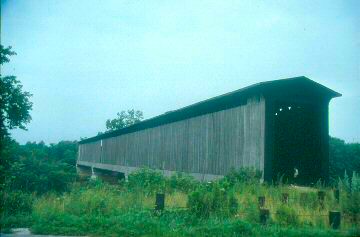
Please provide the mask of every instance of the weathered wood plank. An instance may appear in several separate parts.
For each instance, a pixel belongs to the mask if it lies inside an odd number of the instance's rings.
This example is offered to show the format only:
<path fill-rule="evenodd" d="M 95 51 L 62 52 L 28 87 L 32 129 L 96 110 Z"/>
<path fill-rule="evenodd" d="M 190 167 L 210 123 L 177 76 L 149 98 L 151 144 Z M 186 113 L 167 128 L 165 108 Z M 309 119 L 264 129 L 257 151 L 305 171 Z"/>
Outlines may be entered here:
<path fill-rule="evenodd" d="M 99 141 L 79 145 L 79 161 L 83 161 L 133 167 L 140 167 L 147 166 L 151 168 L 205 174 L 224 175 L 232 168 L 238 168 L 248 166 L 252 166 L 263 171 L 264 165 L 265 108 L 265 102 L 263 97 L 251 97 L 244 105 L 168 124 L 102 140 L 102 149 Z"/>

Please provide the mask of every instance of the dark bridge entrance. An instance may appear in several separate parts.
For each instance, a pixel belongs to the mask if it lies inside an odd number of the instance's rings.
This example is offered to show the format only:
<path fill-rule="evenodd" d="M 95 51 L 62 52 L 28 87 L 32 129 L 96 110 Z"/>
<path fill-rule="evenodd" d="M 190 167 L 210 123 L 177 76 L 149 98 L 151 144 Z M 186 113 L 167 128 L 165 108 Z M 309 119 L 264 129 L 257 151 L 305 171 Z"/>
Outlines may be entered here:
<path fill-rule="evenodd" d="M 287 80 L 282 82 L 274 83 L 264 91 L 266 102 L 265 137 L 265 153 L 264 180 L 269 182 L 278 180 L 282 175 L 283 181 L 303 185 L 309 185 L 314 184 L 318 181 L 327 182 L 329 177 L 329 134 L 328 113 L 330 100 L 335 97 L 342 95 L 322 85 L 305 78 L 300 78 L 296 80 Z"/>
<path fill-rule="evenodd" d="M 274 149 L 273 174 L 279 178 L 278 176 L 283 176 L 283 181 L 299 184 L 309 184 L 317 182 L 321 177 L 321 161 L 322 157 L 321 144 L 321 107 L 306 103 L 289 103 L 279 102 L 275 104 L 274 115 Z"/>

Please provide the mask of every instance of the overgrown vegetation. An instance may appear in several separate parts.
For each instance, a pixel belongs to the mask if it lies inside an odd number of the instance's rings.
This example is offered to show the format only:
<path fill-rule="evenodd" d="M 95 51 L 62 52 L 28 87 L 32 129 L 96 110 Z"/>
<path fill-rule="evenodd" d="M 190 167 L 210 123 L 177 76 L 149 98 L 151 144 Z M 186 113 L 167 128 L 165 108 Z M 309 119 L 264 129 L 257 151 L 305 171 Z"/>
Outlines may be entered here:
<path fill-rule="evenodd" d="M 38 143 L 27 143 L 24 145 L 20 145 L 14 141 L 8 141 L 10 144 L 5 151 L 7 154 L 11 154 L 11 165 L 8 169 L 4 171 L 5 175 L 5 179 L 3 184 L 6 191 L 15 191 L 19 190 L 26 192 L 41 194 L 48 192 L 63 192 L 67 190 L 68 185 L 75 181 L 76 176 L 75 159 L 77 151 L 77 142 L 60 142 L 57 144 L 46 145 L 42 142 Z"/>
<path fill-rule="evenodd" d="M 330 163 L 330 176 L 333 180 L 338 178 L 339 176 L 343 178 L 345 171 L 351 175 L 355 170 L 358 174 L 360 171 L 360 143 L 345 143 L 345 141 L 338 138 L 330 137 L 329 157 Z"/>
<path fill-rule="evenodd" d="M 76 176 L 75 159 L 77 152 L 77 142 L 60 142 L 57 144 L 46 145 L 42 142 L 38 143 L 29 143 L 21 145 L 9 138 L 6 141 L 6 147 L 2 152 L 8 162 L 8 168 L 2 171 L 4 178 L 1 184 L 0 195 L 1 198 L 0 227 L 4 228 L 19 227 L 29 227 L 31 224 L 31 216 L 34 201 L 40 196 L 50 193 L 55 193 L 60 196 L 63 192 L 68 191 L 72 183 L 76 181 Z"/>
<path fill-rule="evenodd" d="M 8 228 L 25 224 L 30 227 L 34 233 L 41 234 L 114 236 L 235 236 L 243 235 L 248 236 L 296 236 L 300 234 L 306 236 L 355 236 L 359 234 L 359 213 L 354 213 L 358 202 L 350 197 L 360 192 L 357 188 L 358 174 L 349 180 L 341 179 L 338 184 L 341 189 L 341 196 L 340 203 L 336 202 L 332 189 L 327 187 L 321 187 L 326 193 L 324 207 L 320 205 L 317 196 L 317 189 L 283 185 L 277 186 L 262 184 L 254 179 L 233 179 L 233 177 L 253 176 L 254 172 L 250 169 L 232 173 L 216 182 L 200 183 L 185 175 L 180 173 L 170 177 L 165 177 L 159 172 L 145 168 L 137 171 L 130 175 L 128 182 L 122 181 L 115 185 L 104 183 L 98 179 L 82 183 L 73 183 L 65 193 L 54 192 L 41 195 L 27 194 L 18 191 L 12 192 L 12 196 L 7 198 L 7 215 L 2 216 L 1 224 Z M 341 231 L 333 231 L 328 224 L 328 210 L 340 210 L 343 214 Z M 258 196 L 265 196 L 266 200 L 265 207 L 270 210 L 270 219 L 267 226 L 260 225 L 258 201 Z M 154 211 L 155 195 L 158 191 L 165 193 L 165 210 L 160 213 Z M 281 199 L 282 193 L 289 193 L 289 204 L 282 203 Z M 346 187 L 347 181 L 352 188 L 350 193 Z M 22 210 L 20 215 L 18 209 Z"/>

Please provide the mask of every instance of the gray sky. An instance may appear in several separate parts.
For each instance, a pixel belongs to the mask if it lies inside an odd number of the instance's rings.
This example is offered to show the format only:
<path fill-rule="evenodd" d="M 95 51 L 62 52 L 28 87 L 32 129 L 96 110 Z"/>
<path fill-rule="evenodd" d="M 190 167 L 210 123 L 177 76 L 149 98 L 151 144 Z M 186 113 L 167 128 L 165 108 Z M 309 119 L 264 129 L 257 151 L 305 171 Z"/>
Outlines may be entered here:
<path fill-rule="evenodd" d="M 334 99 L 330 104 L 330 134 L 350 142 L 360 141 L 360 1 L 255 1 L 146 1 L 134 0 L 130 1 L 30 0 L 1 0 L 1 43 L 5 46 L 11 45 L 18 54 L 2 71 L 3 75 L 16 75 L 23 84 L 25 89 L 33 94 L 32 100 L 34 104 L 32 115 L 33 119 L 28 126 L 28 131 L 13 131 L 13 135 L 19 142 L 34 141 L 57 142 L 64 139 L 71 140 L 96 135 L 98 131 L 104 131 L 106 119 L 115 117 L 117 112 L 131 108 L 142 110 L 147 118 L 258 82 L 303 75 L 342 93 L 343 97 Z"/>

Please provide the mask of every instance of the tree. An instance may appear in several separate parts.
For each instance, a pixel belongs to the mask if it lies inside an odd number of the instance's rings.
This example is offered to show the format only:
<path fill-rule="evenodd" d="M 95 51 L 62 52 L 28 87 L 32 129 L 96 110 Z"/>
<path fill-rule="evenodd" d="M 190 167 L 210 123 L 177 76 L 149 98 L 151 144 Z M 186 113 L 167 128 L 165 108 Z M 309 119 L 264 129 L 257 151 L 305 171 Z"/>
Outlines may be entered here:
<path fill-rule="evenodd" d="M 351 175 L 354 171 L 358 173 L 360 172 L 360 143 L 345 143 L 345 141 L 337 138 L 330 137 L 329 155 L 330 165 L 330 177 L 337 179 L 338 176 L 343 176 L 345 172 Z"/>
<path fill-rule="evenodd" d="M 6 149 L 11 157 L 12 162 L 10 167 L 5 172 L 9 174 L 4 183 L 6 191 L 12 191 L 35 192 L 39 194 L 51 191 L 60 192 L 66 191 L 69 186 L 76 178 L 76 171 L 77 141 L 60 141 L 59 143 L 47 145 L 43 142 L 29 142 L 24 145 L 21 145 L 14 141 L 12 143 L 7 146 Z"/>
<path fill-rule="evenodd" d="M 131 109 L 133 110 L 123 111 L 119 112 L 121 113 L 117 113 L 117 118 L 110 120 L 109 118 L 106 122 L 106 126 L 107 132 L 112 131 L 119 129 L 121 129 L 139 122 L 143 119 L 143 112 L 140 112 L 142 111 Z"/>
<path fill-rule="evenodd" d="M 22 86 L 15 76 L 7 76 L 3 77 L 0 73 L 0 190 L 3 188 L 4 180 L 6 176 L 6 172 L 11 165 L 12 160 L 11 157 L 11 152 L 8 152 L 13 142 L 9 136 L 8 130 L 16 128 L 26 129 L 25 125 L 31 120 L 30 111 L 32 108 L 32 104 L 29 100 L 31 94 L 22 90 Z M 11 47 L 6 48 L 0 45 L 0 66 L 10 61 L 9 57 L 17 54 L 13 51 L 11 51 Z"/>
<path fill-rule="evenodd" d="M 18 191 L 42 194 L 48 192 L 62 192 L 68 190 L 70 184 L 75 181 L 77 176 L 76 171 L 76 161 L 78 146 L 77 141 L 60 141 L 59 143 L 47 145 L 43 142 L 28 142 L 22 146 L 8 137 L 6 138 L 7 143 L 3 153 L 11 162 L 9 166 L 4 170 L 5 178 L 0 186 L 7 193 Z"/>
<path fill-rule="evenodd" d="M 3 45 L 0 45 L 0 62 L 1 66 L 2 64 L 10 61 L 9 56 L 15 55 L 17 54 L 13 51 L 11 51 L 11 48 L 13 47 L 10 46 L 6 48 L 5 49 Z"/>
<path fill-rule="evenodd" d="M 32 104 L 29 99 L 32 95 L 28 92 L 22 90 L 22 86 L 15 76 L 7 76 L 3 77 L 0 74 L 0 143 L 8 134 L 8 130 L 16 128 L 26 129 L 25 125 L 30 122 L 31 119 L 30 112 L 32 108 Z M 0 48 L 0 64 L 2 65 L 7 62 L 9 62 L 9 56 L 17 54 L 15 52 L 11 51 L 11 47 L 5 48 L 1 45 Z"/>

